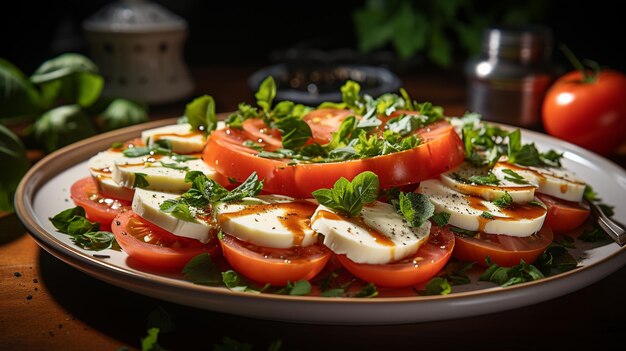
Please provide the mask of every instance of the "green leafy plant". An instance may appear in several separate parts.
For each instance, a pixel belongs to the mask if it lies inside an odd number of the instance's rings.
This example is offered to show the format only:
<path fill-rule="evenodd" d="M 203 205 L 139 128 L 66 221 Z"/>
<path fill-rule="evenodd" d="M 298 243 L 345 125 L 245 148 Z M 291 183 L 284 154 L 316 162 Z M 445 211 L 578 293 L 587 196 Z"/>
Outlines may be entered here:
<path fill-rule="evenodd" d="M 121 98 L 103 98 L 101 94 L 104 87 L 104 80 L 97 67 L 88 57 L 75 53 L 65 53 L 42 63 L 29 78 L 16 65 L 0 57 L 0 159 L 8 170 L 0 175 L 0 211 L 12 211 L 14 193 L 20 180 L 28 168 L 29 162 L 25 152 L 24 143 L 30 149 L 42 149 L 46 154 L 67 145 L 98 133 L 148 121 L 148 108 L 143 104 Z M 15 128 L 8 128 L 13 125 L 19 125 L 20 132 Z"/>
<path fill-rule="evenodd" d="M 542 20 L 546 5 L 540 1 L 513 1 L 485 3 L 480 4 L 470 0 L 427 1 L 397 0 L 367 0 L 364 5 L 354 11 L 353 18 L 359 49 L 364 52 L 368 52 L 386 47 L 390 45 L 400 58 L 406 60 L 417 54 L 423 54 L 432 62 L 440 66 L 446 67 L 451 65 L 456 54 L 476 54 L 480 48 L 483 30 L 489 25 L 508 24 L 508 25 L 523 24 Z"/>
<path fill-rule="evenodd" d="M 17 122 L 29 122 L 21 137 L 30 146 L 49 152 L 97 133 L 148 121 L 147 107 L 140 103 L 120 98 L 105 98 L 101 96 L 104 86 L 104 80 L 95 64 L 89 58 L 77 53 L 65 53 L 43 62 L 29 78 L 16 66 L 4 59 L 0 60 L 0 123 L 9 124 Z"/>

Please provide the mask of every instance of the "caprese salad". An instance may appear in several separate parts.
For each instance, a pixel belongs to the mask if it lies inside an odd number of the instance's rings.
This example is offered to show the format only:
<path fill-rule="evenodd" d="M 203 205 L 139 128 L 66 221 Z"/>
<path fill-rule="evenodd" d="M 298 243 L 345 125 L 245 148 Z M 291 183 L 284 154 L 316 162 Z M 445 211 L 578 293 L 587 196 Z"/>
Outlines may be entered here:
<path fill-rule="evenodd" d="M 341 89 L 343 102 L 326 103 L 314 108 L 287 101 L 274 103 L 276 88 L 272 77 L 267 78 L 256 94 L 257 106 L 242 104 L 226 120 L 218 122 L 212 97 L 200 96 L 187 105 L 184 117 L 177 124 L 144 131 L 138 139 L 119 142 L 91 157 L 87 164 L 91 175 L 72 184 L 71 197 L 76 205 L 51 219 L 57 230 L 70 234 L 76 243 L 87 249 L 102 249 L 118 244 L 130 260 L 163 272 L 182 271 L 201 255 L 219 263 L 221 272 L 235 272 L 250 281 L 271 286 L 292 286 L 296 282 L 321 281 L 321 275 L 341 269 L 364 282 L 387 288 L 415 287 L 442 276 L 450 262 L 472 262 L 489 268 L 529 265 L 545 256 L 556 235 L 567 234 L 585 224 L 590 212 L 582 200 L 589 186 L 560 165 L 561 154 L 553 150 L 539 151 L 534 144 L 523 144 L 520 132 L 484 123 L 475 113 L 459 118 L 445 117 L 441 108 L 412 100 L 402 88 L 399 94 L 385 94 L 377 98 L 360 93 L 359 84 L 349 81 Z"/>

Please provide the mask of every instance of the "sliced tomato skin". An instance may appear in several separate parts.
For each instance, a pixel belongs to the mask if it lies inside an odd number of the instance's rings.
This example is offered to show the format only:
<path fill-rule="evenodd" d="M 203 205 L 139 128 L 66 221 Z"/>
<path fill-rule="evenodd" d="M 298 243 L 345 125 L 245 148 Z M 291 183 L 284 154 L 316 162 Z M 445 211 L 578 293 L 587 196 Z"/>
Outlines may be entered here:
<path fill-rule="evenodd" d="M 365 281 L 370 282 L 382 287 L 399 288 L 414 286 L 429 280 L 444 268 L 451 256 L 455 245 L 455 238 L 451 231 L 446 227 L 439 227 L 433 224 L 428 241 L 420 247 L 416 254 L 409 258 L 396 263 L 384 264 L 365 264 L 355 263 L 344 255 L 337 255 L 338 260 L 347 270 L 355 276 Z"/>
<path fill-rule="evenodd" d="M 258 152 L 242 145 L 247 137 L 242 131 L 231 129 L 216 130 L 210 135 L 203 153 L 204 162 L 221 174 L 243 181 L 255 170 L 264 181 L 264 191 L 301 198 L 311 197 L 312 192 L 321 188 L 331 188 L 337 179 L 344 177 L 350 180 L 363 171 L 372 171 L 379 176 L 381 188 L 398 187 L 416 183 L 422 180 L 434 177 L 462 163 L 464 159 L 462 142 L 452 126 L 443 120 L 417 132 L 424 143 L 412 149 L 387 155 L 341 162 L 304 164 L 289 164 L 289 160 L 266 159 L 257 156 Z"/>
<path fill-rule="evenodd" d="M 97 183 L 91 176 L 80 179 L 71 185 L 70 192 L 71 198 L 76 205 L 84 208 L 86 214 L 86 218 L 91 221 L 100 223 L 100 230 L 109 230 L 112 222 L 120 210 L 130 208 L 131 203 L 124 200 L 111 198 L 102 194 L 98 191 Z"/>
<path fill-rule="evenodd" d="M 530 237 L 524 238 L 503 235 L 480 233 L 478 237 L 473 237 L 455 234 L 456 245 L 453 253 L 453 257 L 461 261 L 475 262 L 480 265 L 487 266 L 486 259 L 488 256 L 492 262 L 505 267 L 511 267 L 519 264 L 522 259 L 527 263 L 533 263 L 553 241 L 553 232 L 549 226 L 544 225 L 538 233 Z"/>
<path fill-rule="evenodd" d="M 314 141 L 322 145 L 329 143 L 332 139 L 332 136 L 337 130 L 343 121 L 350 116 L 360 117 L 350 110 L 346 109 L 323 108 L 314 110 L 303 117 L 303 120 L 308 124 L 311 129 L 312 137 Z"/>
<path fill-rule="evenodd" d="M 167 271 L 179 271 L 195 256 L 202 253 L 207 253 L 214 257 L 220 256 L 219 247 L 216 241 L 204 244 L 194 239 L 179 237 L 145 220 L 129 208 L 120 212 L 113 221 L 111 229 L 120 247 L 133 259 L 151 268 Z"/>
<path fill-rule="evenodd" d="M 324 267 L 333 253 L 324 246 L 318 243 L 305 247 L 298 247 L 290 249 L 277 249 L 261 247 L 241 241 L 229 234 L 223 234 L 220 243 L 224 257 L 235 270 L 249 279 L 262 284 L 269 284 L 277 286 L 284 286 L 289 282 L 295 282 L 299 280 L 309 280 L 315 277 Z"/>
<path fill-rule="evenodd" d="M 555 234 L 567 234 L 571 232 L 582 225 L 587 219 L 589 217 L 590 211 L 586 204 L 566 201 L 550 196 L 543 194 L 535 194 L 548 208 L 548 212 L 546 218 L 545 223 L 550 226 Z"/>
<path fill-rule="evenodd" d="M 263 120 L 259 118 L 251 118 L 244 121 L 242 127 L 244 132 L 248 137 L 251 140 L 256 143 L 263 143 L 266 151 L 274 151 L 282 147 L 282 138 L 278 130 L 267 127 Z"/>

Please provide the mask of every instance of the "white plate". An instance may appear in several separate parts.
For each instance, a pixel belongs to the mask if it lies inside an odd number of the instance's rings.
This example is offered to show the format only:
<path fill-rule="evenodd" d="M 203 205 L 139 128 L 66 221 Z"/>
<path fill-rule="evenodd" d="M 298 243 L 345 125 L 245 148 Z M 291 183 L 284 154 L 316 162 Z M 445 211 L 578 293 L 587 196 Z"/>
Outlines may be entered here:
<path fill-rule="evenodd" d="M 393 296 L 388 293 L 373 299 L 343 298 L 300 297 L 266 294 L 236 293 L 225 288 L 194 285 L 176 276 L 163 276 L 129 267 L 126 253 L 110 250 L 98 252 L 111 258 L 98 258 L 72 244 L 68 236 L 55 231 L 48 218 L 73 205 L 69 197 L 69 187 L 76 180 L 88 175 L 86 160 L 96 153 L 110 146 L 112 142 L 127 140 L 138 136 L 143 129 L 174 123 L 174 119 L 157 121 L 96 136 L 69 146 L 51 154 L 33 166 L 20 183 L 15 200 L 17 213 L 28 230 L 42 247 L 61 260 L 101 280 L 132 291 L 165 300 L 200 308 L 256 318 L 308 323 L 351 324 L 392 324 L 439 320 L 484 314 L 511 309 L 540 302 L 567 294 L 596 282 L 626 264 L 625 248 L 613 243 L 599 246 L 583 245 L 579 240 L 574 255 L 580 258 L 581 267 L 571 271 L 536 281 L 504 288 L 474 279 L 470 285 L 453 286 L 453 293 L 443 296 L 419 296 L 412 294 Z M 589 182 L 600 195 L 605 203 L 615 205 L 615 218 L 626 223 L 626 173 L 622 168 L 599 156 L 575 146 L 535 132 L 522 130 L 524 140 L 535 142 L 540 150 L 552 148 L 564 152 L 564 165 Z"/>

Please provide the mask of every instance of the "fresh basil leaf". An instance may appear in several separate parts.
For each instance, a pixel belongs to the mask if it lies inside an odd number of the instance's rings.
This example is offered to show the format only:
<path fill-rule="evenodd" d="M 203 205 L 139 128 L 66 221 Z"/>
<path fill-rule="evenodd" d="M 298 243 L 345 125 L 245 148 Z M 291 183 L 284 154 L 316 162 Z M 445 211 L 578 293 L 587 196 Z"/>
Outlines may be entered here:
<path fill-rule="evenodd" d="M 80 108 L 78 105 L 69 105 L 55 108 L 48 111 L 39 117 L 28 132 L 38 144 L 45 148 L 46 152 L 51 152 L 59 148 L 91 136 L 95 135 L 96 131 L 89 118 Z"/>
<path fill-rule="evenodd" d="M 96 222 L 91 222 L 86 218 L 84 208 L 77 206 L 62 211 L 49 219 L 55 228 L 61 233 L 70 235 L 72 242 L 79 247 L 86 250 L 98 251 L 110 248 L 118 249 L 119 246 L 111 232 L 103 231 L 99 230 L 100 224 Z"/>
<path fill-rule="evenodd" d="M 262 190 L 263 186 L 263 181 L 259 179 L 257 173 L 253 172 L 244 182 L 231 191 L 226 195 L 220 198 L 219 201 L 227 202 L 238 201 L 246 197 L 254 197 Z"/>
<path fill-rule="evenodd" d="M 405 193 L 401 192 L 399 197 L 397 206 L 399 211 L 407 221 L 407 223 L 413 227 L 419 227 L 433 215 L 435 207 L 430 201 L 427 195 L 419 193 L 409 192 L 411 193 Z"/>
<path fill-rule="evenodd" d="M 53 225 L 59 232 L 63 233 L 68 234 L 68 228 L 73 218 L 78 217 L 85 217 L 85 211 L 83 207 L 78 206 L 71 208 L 62 211 L 49 219 Z"/>
<path fill-rule="evenodd" d="M 506 168 L 502 170 L 502 172 L 510 176 L 506 177 L 505 175 L 504 179 L 512 182 L 518 184 L 528 184 L 528 180 L 527 182 L 524 177 L 512 170 L 507 168 Z"/>
<path fill-rule="evenodd" d="M 85 56 L 75 53 L 67 53 L 58 56 L 43 63 L 34 73 L 30 78 L 33 83 L 41 86 L 43 100 L 42 102 L 45 107 L 53 106 L 57 101 L 62 101 L 65 103 L 75 103 L 81 106 L 86 107 L 90 106 L 98 100 L 104 86 L 104 79 L 100 76 L 99 71 L 95 63 Z"/>
<path fill-rule="evenodd" d="M 67 226 L 65 234 L 72 236 L 78 236 L 82 235 L 86 233 L 97 231 L 99 230 L 99 223 L 89 221 L 86 217 L 78 216 L 74 216 L 70 221 Z"/>
<path fill-rule="evenodd" d="M 40 112 L 41 104 L 39 93 L 19 68 L 15 66 L 7 60 L 0 58 L 0 107 L 0 119 L 17 117 L 34 116 Z"/>
<path fill-rule="evenodd" d="M 174 160 L 179 163 L 188 161 L 192 160 L 196 160 L 199 158 L 197 157 L 185 155 L 171 154 L 170 157 Z"/>
<path fill-rule="evenodd" d="M 463 236 L 471 237 L 475 237 L 478 233 L 477 231 L 473 231 L 453 226 L 451 226 L 449 227 L 452 232 Z"/>
<path fill-rule="evenodd" d="M 245 292 L 260 293 L 260 291 L 249 286 L 245 279 L 241 277 L 238 273 L 232 270 L 227 270 L 229 271 L 221 272 L 222 277 L 222 281 L 227 288 L 231 290 L 241 292 Z"/>
<path fill-rule="evenodd" d="M 471 283 L 471 280 L 467 274 L 468 271 L 473 268 L 476 262 L 466 262 L 450 259 L 444 268 L 442 278 L 444 278 L 449 282 L 454 285 L 460 285 L 467 284 Z"/>
<path fill-rule="evenodd" d="M 215 102 L 212 96 L 204 95 L 196 98 L 186 105 L 185 115 L 193 129 L 202 131 L 206 134 L 211 132 L 217 128 L 217 122 Z"/>
<path fill-rule="evenodd" d="M 309 125 L 303 120 L 297 117 L 291 116 L 292 117 L 283 118 L 275 121 L 277 127 L 281 133 L 283 147 L 287 149 L 295 149 L 301 147 L 309 141 L 312 135 Z"/>
<path fill-rule="evenodd" d="M 502 267 L 494 263 L 488 258 L 486 261 L 489 266 L 485 272 L 479 277 L 479 280 L 484 281 L 489 281 L 504 287 L 540 279 L 545 277 L 541 271 L 534 266 L 521 260 L 518 265 L 511 267 Z"/>
<path fill-rule="evenodd" d="M 231 114 L 226 118 L 225 123 L 228 127 L 232 128 L 241 129 L 244 121 L 250 118 L 257 117 L 259 113 L 257 109 L 253 106 L 243 103 L 239 103 L 237 111 Z"/>
<path fill-rule="evenodd" d="M 559 153 L 554 150 L 551 149 L 544 153 L 540 153 L 540 158 L 543 164 L 553 167 L 561 167 L 561 163 L 560 161 L 563 157 L 563 153 Z"/>
<path fill-rule="evenodd" d="M 333 198 L 333 190 L 329 189 L 318 189 L 312 193 L 317 202 L 321 205 L 331 208 L 335 206 L 335 202 Z"/>
<path fill-rule="evenodd" d="M 130 147 L 126 149 L 122 152 L 124 156 L 130 158 L 134 157 L 138 157 L 150 155 L 164 155 L 169 156 L 173 155 L 170 148 L 166 148 L 162 147 L 163 143 L 162 143 L 148 147 L 142 147 L 138 146 Z"/>
<path fill-rule="evenodd" d="M 355 129 L 357 122 L 355 116 L 349 116 L 344 119 L 338 128 L 336 132 L 333 131 L 331 141 L 324 147 L 328 150 L 333 150 L 348 143 L 348 139 Z"/>
<path fill-rule="evenodd" d="M 195 284 L 213 286 L 222 284 L 222 276 L 221 271 L 218 265 L 214 263 L 210 255 L 205 253 L 196 256 L 189 261 L 182 270 L 185 280 L 186 280 Z"/>
<path fill-rule="evenodd" d="M 9 166 L 4 168 L 0 175 L 0 211 L 13 211 L 13 204 L 16 189 L 23 176 L 29 168 L 30 164 L 26 151 L 19 137 L 0 123 L 0 164 Z"/>
<path fill-rule="evenodd" d="M 197 222 L 189 207 L 185 202 L 178 200 L 173 199 L 169 199 L 162 202 L 159 208 L 161 212 L 168 213 L 177 218 L 185 221 L 192 222 Z"/>
<path fill-rule="evenodd" d="M 339 102 L 341 103 L 326 101 L 317 106 L 317 109 L 329 108 L 334 109 L 345 109 L 347 106 L 348 105 L 344 102 Z"/>
<path fill-rule="evenodd" d="M 189 170 L 189 167 L 182 163 L 176 162 L 169 162 L 159 161 L 162 167 L 178 170 L 185 171 Z"/>
<path fill-rule="evenodd" d="M 295 105 L 293 101 L 291 101 L 285 100 L 287 101 L 282 101 L 277 103 L 271 111 L 271 114 L 274 119 L 282 119 L 288 117 L 294 117 L 299 118 L 299 116 L 293 116 L 292 113 L 293 110 Z"/>
<path fill-rule="evenodd" d="M 277 89 L 276 84 L 272 76 L 267 76 L 262 82 L 258 90 L 255 95 L 257 101 L 257 105 L 262 108 L 265 113 L 269 113 L 274 99 L 276 95 Z"/>
<path fill-rule="evenodd" d="M 103 130 L 108 131 L 125 127 L 149 121 L 148 114 L 148 109 L 147 105 L 121 98 L 117 98 L 110 102 L 106 109 L 102 113 L 99 118 L 100 126 L 101 124 Z"/>
<path fill-rule="evenodd" d="M 505 208 L 509 207 L 513 203 L 511 195 L 507 192 L 505 190 L 505 193 L 500 197 L 492 201 L 494 205 L 495 205 L 501 208 Z"/>
<path fill-rule="evenodd" d="M 546 276 L 565 272 L 573 269 L 577 267 L 578 263 L 575 258 L 571 255 L 565 247 L 561 245 L 553 243 L 532 263 Z"/>
<path fill-rule="evenodd" d="M 289 282 L 288 286 L 289 284 L 290 289 L 288 293 L 289 295 L 296 296 L 302 296 L 310 294 L 312 289 L 310 282 L 306 280 L 300 280 L 293 283 Z"/>
<path fill-rule="evenodd" d="M 340 212 L 350 217 L 358 216 L 363 206 L 368 203 L 375 201 L 378 196 L 379 184 L 378 177 L 372 172 L 367 171 L 359 174 L 351 182 L 342 177 L 335 182 L 332 189 L 319 189 L 311 193 L 317 201 L 332 209 Z"/>
<path fill-rule="evenodd" d="M 138 172 L 134 174 L 134 178 L 133 187 L 138 188 L 145 188 L 149 186 L 150 185 L 148 181 L 147 180 L 147 174 Z"/>
<path fill-rule="evenodd" d="M 378 295 L 378 291 L 375 285 L 371 283 L 368 283 L 358 292 L 353 295 L 354 297 L 365 298 L 369 298 L 374 297 Z"/>
<path fill-rule="evenodd" d="M 489 212 L 485 211 L 483 211 L 481 215 L 481 217 L 485 218 L 486 219 L 493 219 L 494 217 L 494 215 Z"/>
<path fill-rule="evenodd" d="M 372 172 L 367 171 L 359 174 L 349 183 L 349 190 L 354 196 L 351 200 L 362 205 L 345 206 L 353 216 L 358 216 L 363 205 L 373 202 L 378 198 L 379 188 L 379 180 L 377 175 Z"/>
<path fill-rule="evenodd" d="M 598 195 L 593 189 L 590 185 L 586 185 L 584 191 L 584 198 L 589 201 L 595 201 L 600 200 L 598 197 Z"/>
<path fill-rule="evenodd" d="M 85 56 L 75 53 L 66 53 L 44 62 L 36 70 L 30 78 L 35 84 L 39 84 L 51 81 L 68 76 L 74 73 L 80 72 L 99 73 L 98 68 L 95 63 Z"/>
<path fill-rule="evenodd" d="M 446 295 L 452 293 L 452 288 L 449 282 L 445 278 L 439 277 L 433 277 L 427 284 L 424 291 L 420 292 L 423 295 Z"/>
<path fill-rule="evenodd" d="M 333 288 L 331 289 L 325 290 L 320 293 L 320 296 L 323 297 L 342 297 L 345 292 L 345 290 L 341 288 Z"/>
<path fill-rule="evenodd" d="M 461 181 L 469 184 L 486 185 L 496 185 L 501 184 L 499 180 L 491 171 L 484 175 L 473 175 L 466 179 L 461 176 L 457 173 L 452 173 L 455 180 Z"/>
<path fill-rule="evenodd" d="M 448 224 L 451 214 L 447 212 L 440 212 L 432 215 L 430 218 L 437 226 L 442 227 Z"/>
<path fill-rule="evenodd" d="M 95 250 L 97 251 L 109 248 L 115 240 L 113 233 L 106 231 L 90 231 L 85 233 L 80 236 L 73 236 L 73 241 L 83 249 L 91 250 Z"/>

